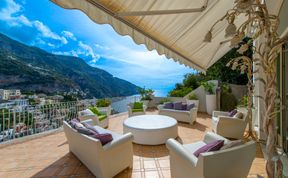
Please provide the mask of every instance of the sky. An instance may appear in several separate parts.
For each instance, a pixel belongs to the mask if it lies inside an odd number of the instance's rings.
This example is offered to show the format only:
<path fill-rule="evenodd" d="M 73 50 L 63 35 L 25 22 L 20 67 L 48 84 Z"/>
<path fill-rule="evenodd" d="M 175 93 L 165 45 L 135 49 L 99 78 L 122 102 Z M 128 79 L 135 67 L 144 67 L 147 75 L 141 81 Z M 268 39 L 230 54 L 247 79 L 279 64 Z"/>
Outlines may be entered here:
<path fill-rule="evenodd" d="M 158 55 L 156 51 L 148 51 L 145 45 L 136 45 L 129 36 L 121 36 L 115 32 L 110 25 L 100 25 L 93 22 L 83 13 L 77 10 L 66 10 L 56 5 L 48 0 L 0 0 L 0 32 L 16 40 L 31 46 L 35 46 L 55 54 L 76 56 L 85 60 L 91 66 L 103 69 L 112 74 L 113 76 L 124 79 L 138 86 L 154 89 L 156 96 L 166 96 L 169 91 L 174 88 L 175 84 L 183 81 L 183 76 L 187 73 L 195 72 L 195 70 L 189 68 L 163 56 Z"/>

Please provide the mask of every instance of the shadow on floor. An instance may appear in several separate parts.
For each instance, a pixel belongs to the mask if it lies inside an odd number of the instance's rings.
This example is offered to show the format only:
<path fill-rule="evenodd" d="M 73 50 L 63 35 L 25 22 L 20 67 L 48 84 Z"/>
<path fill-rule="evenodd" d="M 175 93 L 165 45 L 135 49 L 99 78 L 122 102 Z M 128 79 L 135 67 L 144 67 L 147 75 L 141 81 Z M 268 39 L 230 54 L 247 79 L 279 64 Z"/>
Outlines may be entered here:
<path fill-rule="evenodd" d="M 68 153 L 56 161 L 49 165 L 45 168 L 38 172 L 32 176 L 33 178 L 52 177 L 59 177 L 63 176 L 74 177 L 85 177 L 89 178 L 96 177 L 85 167 L 87 166 L 83 165 L 73 153 Z"/>

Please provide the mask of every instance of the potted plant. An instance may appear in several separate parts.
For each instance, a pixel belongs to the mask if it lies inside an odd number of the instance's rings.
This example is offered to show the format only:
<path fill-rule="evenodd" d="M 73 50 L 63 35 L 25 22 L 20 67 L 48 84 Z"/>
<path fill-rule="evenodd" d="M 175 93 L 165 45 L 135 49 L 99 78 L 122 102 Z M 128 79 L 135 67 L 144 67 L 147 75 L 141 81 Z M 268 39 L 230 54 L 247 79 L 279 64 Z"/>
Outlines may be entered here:
<path fill-rule="evenodd" d="M 197 96 L 193 91 L 188 97 L 188 99 L 186 99 L 187 104 L 191 104 L 194 103 L 198 108 L 199 104 L 199 101 Z"/>
<path fill-rule="evenodd" d="M 212 113 L 216 108 L 217 107 L 216 98 L 215 89 L 214 91 L 215 84 L 210 82 L 209 82 L 205 81 L 207 82 L 202 82 L 201 86 L 202 85 L 203 86 L 206 93 L 206 110 L 209 115 L 212 115 Z"/>
<path fill-rule="evenodd" d="M 98 117 L 99 121 L 99 125 L 104 128 L 107 128 L 109 124 L 109 117 L 111 114 L 111 100 L 107 99 L 100 99 L 98 100 L 97 100 L 96 104 L 98 112 L 96 110 L 96 113 L 94 112 Z"/>
<path fill-rule="evenodd" d="M 144 105 L 148 107 L 149 102 L 151 101 L 153 96 L 154 90 L 150 89 L 145 89 L 145 87 L 143 88 L 139 88 L 138 91 L 141 96 L 141 101 L 142 101 Z"/>

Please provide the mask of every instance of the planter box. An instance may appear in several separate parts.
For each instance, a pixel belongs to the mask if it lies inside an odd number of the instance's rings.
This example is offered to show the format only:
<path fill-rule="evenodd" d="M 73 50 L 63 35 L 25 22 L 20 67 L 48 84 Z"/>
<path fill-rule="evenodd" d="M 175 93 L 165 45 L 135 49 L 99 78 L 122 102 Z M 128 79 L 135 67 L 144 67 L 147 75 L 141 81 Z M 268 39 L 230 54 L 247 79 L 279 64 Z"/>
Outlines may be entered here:
<path fill-rule="evenodd" d="M 215 94 L 211 95 L 206 94 L 206 110 L 209 115 L 212 115 L 213 111 L 216 110 L 217 106 L 216 100 L 216 96 Z"/>

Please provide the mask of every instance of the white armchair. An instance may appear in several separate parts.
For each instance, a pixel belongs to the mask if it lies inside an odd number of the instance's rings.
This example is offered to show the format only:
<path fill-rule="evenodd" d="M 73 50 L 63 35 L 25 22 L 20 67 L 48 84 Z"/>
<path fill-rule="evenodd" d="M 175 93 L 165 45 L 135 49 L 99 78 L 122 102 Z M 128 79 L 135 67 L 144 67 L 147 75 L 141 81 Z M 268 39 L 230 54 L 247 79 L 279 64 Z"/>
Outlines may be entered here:
<path fill-rule="evenodd" d="M 227 178 L 231 177 L 236 178 L 242 178 L 247 177 L 254 158 L 256 154 L 256 143 L 253 141 L 251 141 L 242 145 L 222 150 L 211 152 L 204 153 L 200 154 L 198 158 L 193 154 L 195 151 L 206 144 L 219 139 L 225 140 L 226 144 L 230 141 L 212 132 L 207 132 L 205 136 L 203 141 L 199 141 L 191 144 L 182 145 L 174 139 L 169 139 L 166 143 L 166 145 L 169 150 L 170 157 L 171 177 L 180 178 L 189 178 L 193 177 L 198 178 Z"/>
<path fill-rule="evenodd" d="M 78 112 L 78 117 L 80 121 L 90 120 L 91 118 L 92 122 L 93 120 L 92 125 L 96 125 L 100 126 L 104 128 L 107 128 L 109 125 L 109 117 L 111 113 L 111 108 L 107 107 L 108 108 L 98 108 L 100 113 L 102 113 L 104 117 L 104 115 L 106 115 L 104 119 L 101 120 L 101 116 L 100 118 L 96 115 L 89 109 L 88 109 L 81 111 Z"/>
<path fill-rule="evenodd" d="M 111 133 L 113 138 L 112 141 L 103 146 L 99 140 L 79 133 L 74 129 L 66 122 L 64 120 L 63 124 L 64 130 L 69 146 L 69 150 L 78 157 L 79 160 L 98 178 L 110 178 L 116 175 L 120 172 L 128 167 L 132 169 L 133 163 L 133 147 L 132 145 L 133 135 L 130 133 L 123 135 L 118 134 L 102 128 L 97 126 L 95 126 L 99 133 Z"/>
<path fill-rule="evenodd" d="M 212 117 L 212 131 L 224 137 L 229 138 L 241 139 L 243 136 L 248 122 L 247 113 L 248 112 L 244 112 L 236 111 L 243 114 L 243 118 L 240 119 L 235 117 L 229 117 L 229 113 L 228 112 L 214 111 Z"/>
<path fill-rule="evenodd" d="M 146 113 L 147 106 L 143 104 L 143 111 L 135 111 L 137 112 L 133 111 L 134 103 L 130 103 L 127 105 L 128 113 L 128 117 L 140 115 L 145 115 Z"/>
<path fill-rule="evenodd" d="M 194 124 L 192 123 L 196 122 L 198 109 L 199 108 L 195 107 L 189 110 L 190 111 L 182 110 L 168 109 L 164 108 L 164 105 L 158 105 L 157 107 L 160 115 L 164 115 L 169 116 L 177 120 L 178 121 L 185 122 L 190 124 Z"/>

